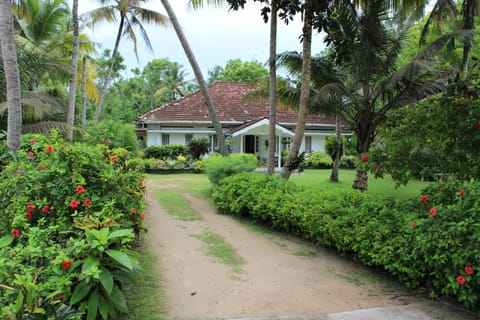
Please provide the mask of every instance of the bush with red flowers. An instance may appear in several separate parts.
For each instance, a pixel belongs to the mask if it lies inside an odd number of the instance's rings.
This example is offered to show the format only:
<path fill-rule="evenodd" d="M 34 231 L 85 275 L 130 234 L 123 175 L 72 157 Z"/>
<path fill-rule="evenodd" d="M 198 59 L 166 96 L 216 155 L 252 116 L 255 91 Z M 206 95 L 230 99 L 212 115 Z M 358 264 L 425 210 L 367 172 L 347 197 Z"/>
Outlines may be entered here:
<path fill-rule="evenodd" d="M 105 145 L 68 144 L 55 131 L 50 136 L 24 135 L 21 149 L 14 155 L 4 154 L 0 175 L 0 295 L 0 314 L 8 319 L 31 318 L 41 314 L 53 316 L 60 305 L 84 313 L 91 319 L 100 318 L 111 318 L 119 312 L 127 312 L 127 307 L 121 290 L 126 274 L 136 271 L 137 262 L 130 247 L 136 236 L 143 228 L 143 221 L 140 215 L 131 215 L 132 206 L 141 211 L 145 206 L 143 168 L 138 166 L 126 149 L 113 149 Z M 118 160 L 114 163 L 110 162 L 112 157 Z"/>

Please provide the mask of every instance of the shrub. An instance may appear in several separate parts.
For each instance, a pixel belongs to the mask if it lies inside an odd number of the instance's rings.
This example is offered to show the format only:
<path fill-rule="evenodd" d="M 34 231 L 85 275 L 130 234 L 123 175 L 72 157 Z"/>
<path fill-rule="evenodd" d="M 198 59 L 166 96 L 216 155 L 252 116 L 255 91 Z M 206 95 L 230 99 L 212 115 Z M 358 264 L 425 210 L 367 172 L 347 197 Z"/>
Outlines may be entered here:
<path fill-rule="evenodd" d="M 139 145 L 135 131 L 135 127 L 131 124 L 121 122 L 113 120 L 106 120 L 108 121 L 103 121 L 88 128 L 83 138 L 84 142 L 90 145 L 101 144 L 106 144 L 110 149 L 119 148 L 124 148 L 131 152 L 137 152 Z"/>
<path fill-rule="evenodd" d="M 119 312 L 126 312 L 126 306 L 121 289 L 129 273 L 133 272 L 137 263 L 131 250 L 132 242 L 143 226 L 141 210 L 145 205 L 143 197 L 145 189 L 141 165 L 124 149 L 111 149 L 104 144 L 92 146 L 81 143 L 67 144 L 54 131 L 50 137 L 35 135 L 24 136 L 21 148 L 15 156 L 10 158 L 0 176 L 0 277 L 0 303 L 3 315 L 9 319 L 35 318 L 41 315 L 50 318 L 60 309 L 74 313 L 75 309 L 85 312 L 89 319 L 114 317 Z"/>
<path fill-rule="evenodd" d="M 194 160 L 198 160 L 199 159 L 204 155 L 208 153 L 209 149 L 210 146 L 209 141 L 206 137 L 202 138 L 194 138 L 189 142 L 187 146 L 188 150 L 188 154 L 190 154 Z"/>
<path fill-rule="evenodd" d="M 153 158 L 165 160 L 168 159 L 177 159 L 179 156 L 188 154 L 187 146 L 182 144 L 168 144 L 170 145 L 158 146 L 150 146 L 144 150 L 144 158 Z"/>
<path fill-rule="evenodd" d="M 315 151 L 311 153 L 310 153 L 308 157 L 304 162 L 304 166 L 306 167 L 315 168 L 331 168 L 333 162 L 330 156 L 323 152 L 319 151 Z"/>
<path fill-rule="evenodd" d="M 431 184 L 417 199 L 402 202 L 391 199 L 373 199 L 366 194 L 350 191 L 321 192 L 308 188 L 301 188 L 288 181 L 275 176 L 260 175 L 255 173 L 244 173 L 224 178 L 213 190 L 213 204 L 225 213 L 246 216 L 277 229 L 299 235 L 319 245 L 336 248 L 341 253 L 350 255 L 365 265 L 382 267 L 412 289 L 423 285 L 429 288 L 431 297 L 442 295 L 454 297 L 467 307 L 476 310 L 480 310 L 480 264 L 478 227 L 480 223 L 480 182 L 474 182 L 461 185 L 456 182 Z"/>
<path fill-rule="evenodd" d="M 223 178 L 242 172 L 250 172 L 255 170 L 257 166 L 257 158 L 252 154 L 246 154 L 234 153 L 226 157 L 219 155 L 215 155 L 208 158 L 204 160 L 204 167 L 210 181 L 214 184 L 218 184 Z"/>

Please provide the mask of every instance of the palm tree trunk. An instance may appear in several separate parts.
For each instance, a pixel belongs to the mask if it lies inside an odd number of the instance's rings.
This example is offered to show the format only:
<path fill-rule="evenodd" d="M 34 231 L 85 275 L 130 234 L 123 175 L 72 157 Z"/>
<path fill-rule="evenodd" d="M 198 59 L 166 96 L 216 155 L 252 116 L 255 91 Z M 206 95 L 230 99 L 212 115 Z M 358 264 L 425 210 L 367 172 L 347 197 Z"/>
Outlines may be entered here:
<path fill-rule="evenodd" d="M 75 112 L 76 92 L 77 74 L 78 63 L 79 47 L 79 32 L 78 9 L 78 0 L 74 0 L 73 3 L 72 13 L 73 25 L 73 45 L 72 60 L 70 76 L 69 83 L 69 96 L 68 103 L 67 124 L 70 126 L 74 126 Z M 67 133 L 67 137 L 70 142 L 74 141 L 73 140 L 73 128 L 69 126 Z"/>
<path fill-rule="evenodd" d="M 221 154 L 226 156 L 230 153 L 227 148 L 223 131 L 221 126 L 213 103 L 209 93 L 200 68 L 184 34 L 179 22 L 168 0 L 161 0 L 162 3 L 165 9 L 176 32 L 180 42 L 190 63 L 198 83 L 200 91 L 204 97 L 217 137 L 217 140 L 219 144 Z"/>
<path fill-rule="evenodd" d="M 341 150 L 342 146 L 341 133 L 341 120 L 338 112 L 337 110 L 336 117 L 336 126 L 335 130 L 336 134 L 336 147 L 335 154 L 330 181 L 334 182 L 338 182 L 339 180 L 339 169 Z"/>
<path fill-rule="evenodd" d="M 13 150 L 19 150 L 21 142 L 22 120 L 21 94 L 20 89 L 20 79 L 16 51 L 13 23 L 13 18 L 11 4 L 11 0 L 0 0 L 0 43 L 2 54 L 5 76 L 6 80 L 8 116 L 7 121 L 7 148 Z"/>
<path fill-rule="evenodd" d="M 463 29 L 466 30 L 470 30 L 474 29 L 475 4 L 475 0 L 464 0 L 463 6 L 464 16 L 463 20 L 464 24 Z M 469 65 L 470 55 L 471 50 L 473 45 L 472 44 L 472 38 L 468 38 L 464 40 L 463 56 L 462 61 L 462 69 L 464 78 L 467 78 Z"/>
<path fill-rule="evenodd" d="M 293 169 L 290 164 L 294 162 L 297 157 L 303 138 L 310 92 L 311 70 L 311 48 L 312 36 L 313 0 L 306 0 L 305 3 L 304 22 L 303 31 L 303 50 L 302 73 L 300 100 L 297 123 L 294 139 L 286 162 L 282 170 L 282 177 L 289 179 Z"/>
<path fill-rule="evenodd" d="M 122 35 L 125 18 L 122 14 L 117 35 L 116 41 L 112 53 L 111 60 L 109 64 L 106 77 L 101 90 L 98 103 L 95 112 L 93 120 L 96 124 L 98 122 L 101 112 L 105 94 L 111 81 L 111 77 L 115 61 L 116 54 L 117 54 Z"/>
<path fill-rule="evenodd" d="M 269 131 L 268 168 L 268 174 L 274 174 L 276 163 L 275 159 L 276 143 L 276 107 L 277 103 L 276 84 L 276 61 L 275 61 L 277 45 L 277 0 L 273 0 L 271 4 L 270 31 L 270 42 L 269 65 Z"/>
<path fill-rule="evenodd" d="M 84 56 L 82 60 L 82 78 L 81 89 L 82 109 L 82 126 L 83 130 L 86 130 L 86 111 L 87 97 L 86 92 L 87 72 L 87 58 Z"/>
<path fill-rule="evenodd" d="M 369 119 L 364 117 L 364 121 L 361 121 L 361 125 L 357 132 L 357 150 L 360 156 L 365 153 L 369 151 L 369 147 L 373 140 L 373 131 L 374 131 L 373 127 L 369 121 Z M 357 170 L 352 187 L 354 189 L 362 191 L 366 191 L 368 188 L 368 176 L 366 171 Z"/>

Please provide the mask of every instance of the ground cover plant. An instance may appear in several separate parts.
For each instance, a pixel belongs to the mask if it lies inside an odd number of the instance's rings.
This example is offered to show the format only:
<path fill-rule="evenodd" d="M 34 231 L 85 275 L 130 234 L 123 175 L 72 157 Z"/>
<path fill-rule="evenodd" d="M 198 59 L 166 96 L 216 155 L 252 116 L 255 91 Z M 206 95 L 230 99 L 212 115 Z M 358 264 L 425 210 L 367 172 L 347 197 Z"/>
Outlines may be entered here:
<path fill-rule="evenodd" d="M 225 213 L 250 218 L 276 229 L 298 235 L 318 245 L 335 248 L 340 252 L 351 256 L 366 265 L 384 268 L 406 285 L 413 288 L 424 286 L 429 288 L 431 297 L 446 296 L 454 298 L 469 308 L 480 311 L 479 291 L 480 285 L 480 256 L 477 249 L 480 245 L 477 229 L 480 222 L 479 204 L 480 183 L 472 182 L 461 185 L 455 182 L 430 184 L 425 190 L 409 200 L 375 197 L 351 190 L 320 191 L 310 187 L 304 187 L 278 177 L 251 173 L 242 173 L 223 179 L 214 187 L 212 197 L 215 206 Z"/>
<path fill-rule="evenodd" d="M 130 275 L 138 270 L 138 262 L 131 247 L 136 237 L 143 230 L 144 186 L 143 170 L 125 149 L 110 149 L 106 139 L 103 144 L 93 146 L 80 143 L 68 144 L 54 131 L 51 136 L 33 135 L 24 136 L 21 148 L 18 152 L 4 155 L 0 175 L 0 287 L 0 303 L 2 319 L 43 319 L 62 318 L 111 319 L 128 310 L 123 291 Z"/>

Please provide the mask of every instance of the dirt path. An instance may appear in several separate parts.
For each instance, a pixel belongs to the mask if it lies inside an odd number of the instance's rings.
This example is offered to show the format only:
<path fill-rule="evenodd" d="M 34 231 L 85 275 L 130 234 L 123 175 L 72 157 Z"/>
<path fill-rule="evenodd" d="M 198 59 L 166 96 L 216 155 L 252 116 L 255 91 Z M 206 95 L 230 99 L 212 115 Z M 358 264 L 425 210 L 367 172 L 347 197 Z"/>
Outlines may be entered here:
<path fill-rule="evenodd" d="M 408 303 L 405 299 L 393 298 L 398 293 L 385 282 L 354 263 L 333 253 L 281 235 L 255 232 L 228 216 L 218 214 L 206 200 L 196 198 L 186 193 L 182 194 L 194 209 L 200 213 L 203 219 L 198 221 L 181 221 L 167 214 L 154 195 L 156 189 L 170 187 L 165 185 L 156 185 L 150 180 L 147 198 L 149 203 L 147 225 L 149 230 L 148 238 L 153 249 L 161 259 L 162 275 L 166 288 L 168 316 L 172 318 L 214 319 L 221 318 L 260 317 L 285 317 L 292 316 L 311 317 L 329 313 L 365 308 L 387 306 Z M 195 236 L 207 231 L 220 235 L 235 248 L 246 263 L 236 268 L 221 263 L 206 254 L 202 249 L 202 242 Z"/>

